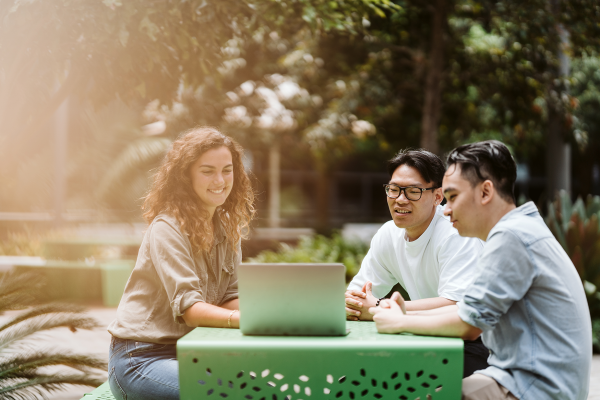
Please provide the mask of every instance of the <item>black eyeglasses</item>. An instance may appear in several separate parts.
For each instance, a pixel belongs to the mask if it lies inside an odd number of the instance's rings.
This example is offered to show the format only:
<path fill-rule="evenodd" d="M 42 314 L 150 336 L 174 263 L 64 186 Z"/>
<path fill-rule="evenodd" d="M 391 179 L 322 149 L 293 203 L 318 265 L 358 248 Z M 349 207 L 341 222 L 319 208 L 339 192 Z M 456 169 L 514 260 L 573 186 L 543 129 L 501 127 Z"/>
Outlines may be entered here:
<path fill-rule="evenodd" d="M 408 200 L 413 201 L 420 200 L 424 191 L 437 189 L 438 187 L 425 188 L 413 187 L 400 187 L 396 185 L 392 184 L 383 184 L 387 197 L 394 199 L 399 198 L 403 190 L 405 195 Z"/>

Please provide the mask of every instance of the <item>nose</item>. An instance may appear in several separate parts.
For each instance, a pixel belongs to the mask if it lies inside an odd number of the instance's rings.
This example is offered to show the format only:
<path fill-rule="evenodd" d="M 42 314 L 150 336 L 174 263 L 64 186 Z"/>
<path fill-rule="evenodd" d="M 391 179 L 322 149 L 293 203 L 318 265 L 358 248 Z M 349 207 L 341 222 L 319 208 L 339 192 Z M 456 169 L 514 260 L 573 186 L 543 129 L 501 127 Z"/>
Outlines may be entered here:
<path fill-rule="evenodd" d="M 394 200 L 397 202 L 401 203 L 405 203 L 409 202 L 409 201 L 406 196 L 404 190 L 401 190 L 400 195 Z"/>
<path fill-rule="evenodd" d="M 449 206 L 447 202 L 446 205 L 445 204 L 443 212 L 445 216 L 450 216 L 452 214 L 452 210 Z"/>
<path fill-rule="evenodd" d="M 225 181 L 224 177 L 222 173 L 216 173 L 215 175 L 214 182 L 212 183 L 219 185 L 220 185 L 225 182 Z"/>

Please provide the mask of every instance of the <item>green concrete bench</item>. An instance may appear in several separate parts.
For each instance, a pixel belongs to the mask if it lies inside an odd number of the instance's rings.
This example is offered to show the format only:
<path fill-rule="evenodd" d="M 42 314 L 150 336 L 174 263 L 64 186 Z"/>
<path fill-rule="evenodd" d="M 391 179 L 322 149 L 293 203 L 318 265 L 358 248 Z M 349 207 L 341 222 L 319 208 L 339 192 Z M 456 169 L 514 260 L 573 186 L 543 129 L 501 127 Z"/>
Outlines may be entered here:
<path fill-rule="evenodd" d="M 43 296 L 50 300 L 72 301 L 82 303 L 93 303 L 102 302 L 105 307 L 116 307 L 119 303 L 127 281 L 135 264 L 134 260 L 108 260 L 99 262 L 89 263 L 78 261 L 61 261 L 49 260 L 42 264 L 32 263 L 21 263 L 15 264 L 15 270 L 23 272 L 30 272 L 45 277 L 46 284 L 43 290 Z"/>
<path fill-rule="evenodd" d="M 45 240 L 42 244 L 42 254 L 44 258 L 49 259 L 75 261 L 95 257 L 107 250 L 112 249 L 117 249 L 117 257 L 136 259 L 141 242 L 135 239 L 121 238 L 73 238 L 51 239 Z"/>
<path fill-rule="evenodd" d="M 115 399 L 110 390 L 109 384 L 110 383 L 106 382 L 100 386 L 90 393 L 86 393 L 81 400 L 115 400 Z"/>

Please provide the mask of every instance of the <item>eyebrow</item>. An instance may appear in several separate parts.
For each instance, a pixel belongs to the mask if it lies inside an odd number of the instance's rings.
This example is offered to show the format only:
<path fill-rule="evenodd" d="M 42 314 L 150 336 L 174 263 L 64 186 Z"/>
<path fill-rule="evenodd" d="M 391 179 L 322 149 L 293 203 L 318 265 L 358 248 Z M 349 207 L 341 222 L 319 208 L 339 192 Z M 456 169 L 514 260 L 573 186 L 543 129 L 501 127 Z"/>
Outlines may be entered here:
<path fill-rule="evenodd" d="M 392 184 L 399 187 L 410 187 L 419 186 L 424 186 L 425 184 L 418 182 L 412 183 L 406 186 L 401 186 L 397 183 L 394 182 L 390 180 L 388 183 L 388 184 Z"/>
<path fill-rule="evenodd" d="M 200 165 L 199 168 L 205 168 L 216 169 L 216 167 L 212 165 L 202 164 L 204 165 Z M 224 167 L 225 168 L 234 166 L 232 165 L 234 164 L 229 164 Z"/>
<path fill-rule="evenodd" d="M 456 189 L 452 187 L 449 187 L 444 190 L 444 194 L 445 194 L 451 191 L 456 191 Z"/>

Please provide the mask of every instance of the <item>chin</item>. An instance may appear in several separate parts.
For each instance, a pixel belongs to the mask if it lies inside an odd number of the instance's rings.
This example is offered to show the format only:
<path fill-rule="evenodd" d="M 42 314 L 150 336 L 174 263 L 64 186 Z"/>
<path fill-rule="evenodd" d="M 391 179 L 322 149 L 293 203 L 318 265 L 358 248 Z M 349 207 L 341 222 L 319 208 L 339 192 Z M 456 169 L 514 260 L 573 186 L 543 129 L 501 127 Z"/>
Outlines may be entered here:
<path fill-rule="evenodd" d="M 398 221 L 395 219 L 393 219 L 394 223 L 398 228 L 402 228 L 403 229 L 408 227 L 412 225 L 406 222 L 408 221 Z"/>
<path fill-rule="evenodd" d="M 467 230 L 459 228 L 457 228 L 457 230 L 460 236 L 465 237 L 476 237 L 476 235 L 474 233 L 470 232 Z"/>

